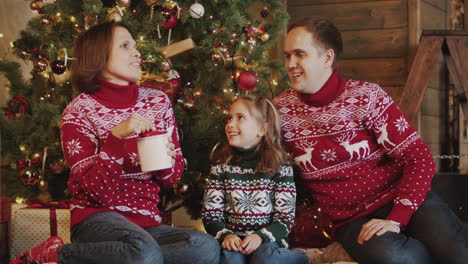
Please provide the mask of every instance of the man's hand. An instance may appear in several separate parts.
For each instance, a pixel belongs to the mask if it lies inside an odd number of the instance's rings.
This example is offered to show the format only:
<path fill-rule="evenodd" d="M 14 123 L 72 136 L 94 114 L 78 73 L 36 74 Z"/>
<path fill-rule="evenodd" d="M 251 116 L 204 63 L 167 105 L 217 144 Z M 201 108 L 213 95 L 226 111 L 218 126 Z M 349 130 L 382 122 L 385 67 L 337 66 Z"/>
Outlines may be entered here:
<path fill-rule="evenodd" d="M 222 247 L 223 248 L 232 251 L 240 251 L 242 250 L 241 243 L 242 245 L 242 241 L 238 236 L 230 234 L 224 238 L 224 239 L 221 245 Z"/>
<path fill-rule="evenodd" d="M 380 219 L 372 219 L 363 225 L 360 233 L 358 237 L 357 242 L 360 244 L 362 244 L 370 239 L 375 235 L 380 236 L 385 233 L 388 232 L 392 232 L 399 233 L 400 231 L 400 227 L 394 222 L 390 220 Z"/>
<path fill-rule="evenodd" d="M 262 242 L 262 238 L 259 235 L 255 234 L 251 234 L 244 238 L 244 239 L 242 242 L 242 248 L 241 253 L 247 255 L 251 254 L 253 252 L 260 246 Z"/>

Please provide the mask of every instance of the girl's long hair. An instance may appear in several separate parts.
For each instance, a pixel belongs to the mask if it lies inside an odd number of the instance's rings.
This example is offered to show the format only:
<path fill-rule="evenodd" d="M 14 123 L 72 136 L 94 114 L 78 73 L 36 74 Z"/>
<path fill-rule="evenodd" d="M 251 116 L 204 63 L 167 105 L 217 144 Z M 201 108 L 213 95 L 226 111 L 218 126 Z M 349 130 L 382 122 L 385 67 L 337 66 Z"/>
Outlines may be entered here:
<path fill-rule="evenodd" d="M 282 143 L 281 132 L 281 122 L 279 113 L 275 106 L 269 100 L 262 96 L 253 94 L 251 95 L 244 95 L 237 98 L 233 103 L 237 101 L 241 101 L 245 102 L 251 114 L 262 127 L 266 124 L 266 132 L 259 143 L 256 147 L 255 151 L 261 153 L 261 157 L 259 162 L 257 165 L 256 170 L 260 172 L 276 173 L 281 167 L 283 165 L 290 162 L 290 155 L 286 152 Z M 228 144 L 227 140 L 225 140 L 214 147 L 210 157 L 213 164 L 231 164 L 236 162 L 241 157 L 236 157 L 234 154 L 234 149 Z"/>

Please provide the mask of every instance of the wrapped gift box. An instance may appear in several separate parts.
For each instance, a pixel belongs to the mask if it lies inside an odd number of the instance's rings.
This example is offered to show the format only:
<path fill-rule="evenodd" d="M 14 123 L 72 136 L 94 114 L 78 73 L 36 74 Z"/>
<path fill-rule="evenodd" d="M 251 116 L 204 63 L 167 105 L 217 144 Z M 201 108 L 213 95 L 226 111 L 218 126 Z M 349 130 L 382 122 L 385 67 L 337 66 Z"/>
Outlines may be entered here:
<path fill-rule="evenodd" d="M 12 214 L 9 226 L 9 236 L 10 258 L 13 258 L 18 255 L 25 252 L 38 245 L 51 236 L 51 224 L 51 217 L 52 219 L 52 227 L 54 227 L 53 211 L 55 211 L 56 221 L 56 228 L 57 235 L 63 239 L 65 243 L 70 243 L 70 209 L 49 209 L 39 208 L 37 209 L 25 208 L 29 205 L 23 204 L 12 204 Z"/>
<path fill-rule="evenodd" d="M 11 216 L 11 198 L 7 197 L 0 197 L 0 223 L 8 222 L 10 220 Z"/>

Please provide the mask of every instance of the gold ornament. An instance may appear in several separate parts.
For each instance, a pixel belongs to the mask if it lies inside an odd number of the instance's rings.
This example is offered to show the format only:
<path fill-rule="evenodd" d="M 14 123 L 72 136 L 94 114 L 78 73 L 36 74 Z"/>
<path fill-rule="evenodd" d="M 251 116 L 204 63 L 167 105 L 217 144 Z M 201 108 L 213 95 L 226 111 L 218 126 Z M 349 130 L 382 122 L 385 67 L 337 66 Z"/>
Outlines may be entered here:
<path fill-rule="evenodd" d="M 46 26 L 50 24 L 50 21 L 46 18 L 45 17 L 41 19 L 41 24 L 44 26 Z"/>
<path fill-rule="evenodd" d="M 48 188 L 48 183 L 45 179 L 41 179 L 38 183 L 38 189 L 41 191 L 46 191 Z"/>
<path fill-rule="evenodd" d="M 263 33 L 260 37 L 261 40 L 264 41 L 268 41 L 270 36 L 269 35 L 268 33 Z"/>
<path fill-rule="evenodd" d="M 162 6 L 165 8 L 172 9 L 177 6 L 177 2 L 168 0 L 167 0 L 163 2 Z"/>
<path fill-rule="evenodd" d="M 116 0 L 117 5 L 124 8 L 129 8 L 131 4 L 131 0 Z"/>
<path fill-rule="evenodd" d="M 44 202 L 50 202 L 52 199 L 51 194 L 49 192 L 45 191 L 41 191 L 37 198 L 41 201 Z"/>
<path fill-rule="evenodd" d="M 106 21 L 109 22 L 121 22 L 122 20 L 122 15 L 123 15 L 120 9 L 121 8 L 112 8 L 108 9 L 108 14 L 106 18 Z"/>
<path fill-rule="evenodd" d="M 84 25 L 86 29 L 87 29 L 97 24 L 98 22 L 98 17 L 96 13 L 89 13 L 89 14 L 85 16 L 84 21 Z"/>
<path fill-rule="evenodd" d="M 46 69 L 48 65 L 48 61 L 44 58 L 40 57 L 38 59 L 33 62 L 33 66 L 34 70 L 38 72 L 42 72 Z"/>
<path fill-rule="evenodd" d="M 156 4 L 158 1 L 159 0 L 146 0 L 147 5 L 151 6 Z"/>
<path fill-rule="evenodd" d="M 35 1 L 37 0 L 33 1 L 32 1 L 30 5 L 30 7 L 32 10 L 36 10 L 40 7 L 39 5 L 39 1 Z"/>
<path fill-rule="evenodd" d="M 216 62 L 219 62 L 223 60 L 223 59 L 222 55 L 217 52 L 214 52 L 211 57 L 212 60 Z"/>
<path fill-rule="evenodd" d="M 31 56 L 31 52 L 28 50 L 24 50 L 20 52 L 19 57 L 21 57 L 21 58 L 26 60 L 30 58 Z"/>
<path fill-rule="evenodd" d="M 166 72 L 172 69 L 171 64 L 166 60 L 165 60 L 161 62 L 161 65 L 164 71 Z"/>

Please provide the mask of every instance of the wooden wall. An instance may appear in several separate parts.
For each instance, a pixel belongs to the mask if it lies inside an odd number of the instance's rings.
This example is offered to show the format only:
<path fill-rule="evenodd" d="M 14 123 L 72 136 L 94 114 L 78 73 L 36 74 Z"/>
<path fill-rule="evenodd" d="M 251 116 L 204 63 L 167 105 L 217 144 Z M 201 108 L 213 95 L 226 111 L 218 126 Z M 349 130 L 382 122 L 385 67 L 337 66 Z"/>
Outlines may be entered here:
<path fill-rule="evenodd" d="M 377 83 L 383 87 L 394 99 L 398 101 L 405 83 L 408 71 L 407 62 L 409 50 L 409 40 L 408 25 L 409 21 L 408 10 L 408 0 L 386 1 L 339 0 L 288 0 L 287 9 L 293 21 L 308 16 L 323 16 L 332 20 L 342 32 L 344 47 L 342 59 L 339 65 L 342 75 L 345 77 Z"/>
<path fill-rule="evenodd" d="M 428 144 L 434 154 L 451 154 L 449 148 L 448 125 L 448 75 L 444 61 L 441 53 L 433 55 L 440 57 L 432 75 L 431 79 L 421 106 L 419 124 L 419 131 L 426 144 Z M 449 29 L 449 14 L 450 0 L 422 0 L 420 6 L 421 17 L 420 22 L 421 30 L 440 29 L 442 30 Z M 437 160 L 439 170 L 445 170 L 444 165 L 447 161 Z"/>
<path fill-rule="evenodd" d="M 332 20 L 342 32 L 344 44 L 344 52 L 339 66 L 342 74 L 345 77 L 377 83 L 389 93 L 395 101 L 399 102 L 418 44 L 422 30 L 437 29 L 449 29 L 448 8 L 451 0 L 377 0 L 373 1 L 357 0 L 287 0 L 287 9 L 293 21 L 309 16 L 323 16 Z M 441 54 L 434 54 L 440 56 L 438 67 L 430 77 L 431 81 L 421 107 L 420 117 L 415 125 L 424 140 L 429 146 L 434 154 L 448 154 L 443 150 L 447 140 L 447 126 L 445 122 L 447 114 L 447 74 Z"/>

